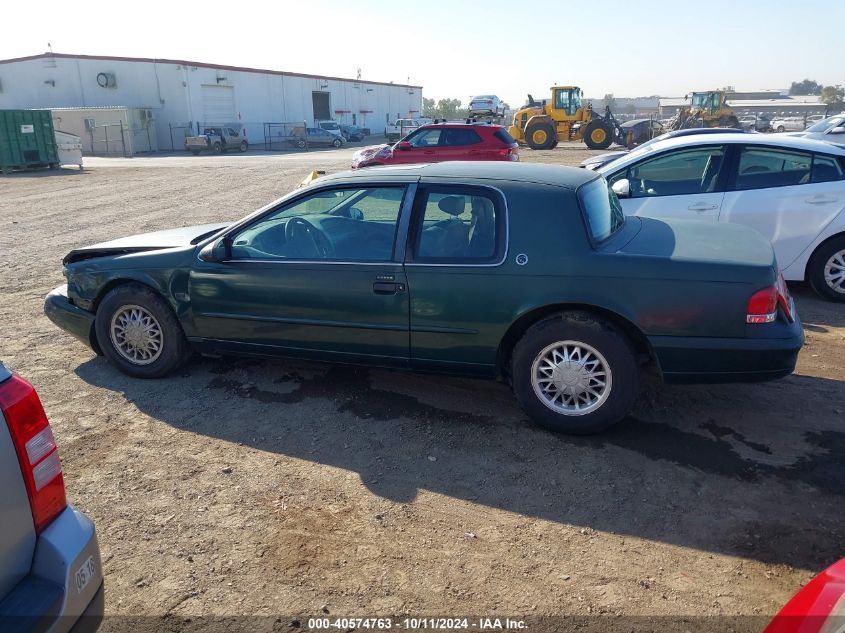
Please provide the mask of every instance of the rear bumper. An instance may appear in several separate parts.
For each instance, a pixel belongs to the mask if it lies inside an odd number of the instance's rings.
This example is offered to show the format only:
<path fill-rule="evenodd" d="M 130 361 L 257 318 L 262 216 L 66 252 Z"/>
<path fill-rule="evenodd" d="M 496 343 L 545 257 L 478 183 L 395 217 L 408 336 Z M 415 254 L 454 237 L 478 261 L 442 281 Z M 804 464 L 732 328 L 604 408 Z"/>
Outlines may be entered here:
<path fill-rule="evenodd" d="M 67 286 L 63 285 L 56 288 L 48 294 L 45 299 L 44 310 L 47 317 L 57 326 L 75 337 L 96 351 L 98 351 L 94 332 L 95 315 L 72 304 L 67 295 Z"/>
<path fill-rule="evenodd" d="M 28 633 L 33 630 L 46 631 L 50 633 L 91 633 L 99 627 L 104 611 L 104 596 L 102 566 L 94 525 L 86 516 L 69 506 L 38 536 L 31 571 L 0 604 L 0 629 L 5 633 Z M 81 590 L 77 586 L 76 573 L 92 558 L 95 573 Z"/>
<path fill-rule="evenodd" d="M 671 383 L 755 382 L 779 379 L 791 374 L 794 370 L 798 354 L 804 343 L 804 332 L 796 313 L 796 320 L 786 328 L 790 336 L 783 338 L 697 338 L 662 336 L 649 337 L 656 355 L 665 381 Z"/>

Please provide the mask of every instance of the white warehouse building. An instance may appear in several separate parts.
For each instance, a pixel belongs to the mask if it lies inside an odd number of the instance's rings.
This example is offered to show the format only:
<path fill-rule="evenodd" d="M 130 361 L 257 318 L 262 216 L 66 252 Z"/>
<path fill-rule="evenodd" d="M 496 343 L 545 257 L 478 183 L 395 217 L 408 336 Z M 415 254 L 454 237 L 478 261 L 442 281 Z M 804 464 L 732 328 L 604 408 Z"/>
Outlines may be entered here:
<path fill-rule="evenodd" d="M 85 110 L 104 108 L 141 109 L 142 124 L 154 128 L 155 143 L 148 144 L 164 150 L 182 149 L 185 133 L 207 124 L 242 123 L 251 144 L 261 146 L 265 140 L 266 124 L 281 123 L 314 125 L 314 121 L 332 119 L 342 124 L 353 124 L 370 129 L 372 134 L 381 135 L 387 122 L 397 118 L 422 116 L 422 86 L 417 86 L 176 60 L 45 53 L 28 57 L 0 60 L 0 109 L 44 109 L 65 108 Z M 95 111 L 86 124 L 98 125 Z"/>

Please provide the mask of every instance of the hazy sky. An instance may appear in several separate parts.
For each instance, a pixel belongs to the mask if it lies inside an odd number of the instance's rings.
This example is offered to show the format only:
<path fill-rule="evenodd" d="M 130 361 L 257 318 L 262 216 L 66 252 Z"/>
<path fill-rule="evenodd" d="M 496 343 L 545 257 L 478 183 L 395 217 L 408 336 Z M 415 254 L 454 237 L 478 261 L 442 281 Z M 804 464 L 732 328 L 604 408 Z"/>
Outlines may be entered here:
<path fill-rule="evenodd" d="M 191 2 L 148 0 L 121 2 L 51 0 L 37 3 L 9 2 L 4 7 L 0 59 L 43 53 L 51 42 L 54 52 L 167 58 L 349 77 L 360 67 L 364 79 L 422 84 L 424 97 L 456 97 L 467 103 L 471 94 L 495 93 L 512 104 L 522 104 L 526 93 L 542 96 L 553 83 L 580 85 L 588 96 L 682 95 L 687 92 L 731 85 L 747 90 L 789 87 L 790 82 L 808 77 L 826 84 L 845 84 L 845 53 L 841 18 L 845 0 L 721 0 L 668 2 L 605 0 L 590 3 L 501 1 L 471 2 L 431 0 L 404 2 L 375 0 L 230 2 Z"/>

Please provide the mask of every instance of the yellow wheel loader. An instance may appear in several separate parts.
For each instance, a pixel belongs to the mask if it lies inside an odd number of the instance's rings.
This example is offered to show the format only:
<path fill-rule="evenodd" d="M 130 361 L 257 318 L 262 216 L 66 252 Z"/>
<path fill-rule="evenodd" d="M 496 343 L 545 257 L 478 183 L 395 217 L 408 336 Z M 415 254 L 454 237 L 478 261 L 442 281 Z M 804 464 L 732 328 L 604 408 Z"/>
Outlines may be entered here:
<path fill-rule="evenodd" d="M 690 106 L 683 106 L 669 123 L 669 128 L 673 130 L 704 127 L 723 127 L 740 128 L 741 126 L 733 110 L 726 103 L 726 93 L 722 91 L 710 91 L 706 92 L 692 92 L 690 99 Z"/>
<path fill-rule="evenodd" d="M 605 149 L 615 142 L 629 147 L 633 142 L 630 134 L 623 130 L 609 109 L 605 109 L 604 116 L 594 112 L 590 104 L 582 105 L 582 90 L 575 86 L 552 86 L 551 91 L 551 101 L 537 102 L 528 94 L 528 104 L 515 113 L 509 133 L 518 143 L 526 145 L 532 149 L 550 149 L 556 146 L 559 142 L 582 141 L 591 149 Z"/>

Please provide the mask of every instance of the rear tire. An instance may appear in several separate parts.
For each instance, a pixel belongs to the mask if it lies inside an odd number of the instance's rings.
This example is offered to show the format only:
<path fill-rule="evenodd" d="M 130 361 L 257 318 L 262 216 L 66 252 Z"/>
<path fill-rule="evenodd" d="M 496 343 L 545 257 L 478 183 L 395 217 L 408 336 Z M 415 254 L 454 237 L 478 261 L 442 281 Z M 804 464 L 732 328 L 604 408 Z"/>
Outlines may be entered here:
<path fill-rule="evenodd" d="M 170 307 L 162 297 L 146 286 L 132 283 L 119 286 L 109 292 L 98 305 L 95 321 L 95 330 L 99 346 L 110 363 L 125 374 L 140 378 L 156 378 L 164 376 L 178 367 L 189 355 L 190 349 L 179 322 Z"/>
<path fill-rule="evenodd" d="M 785 131 L 785 127 L 781 125 L 777 127 L 776 132 L 781 133 L 782 133 Z"/>
<path fill-rule="evenodd" d="M 613 143 L 614 131 L 610 124 L 601 119 L 592 119 L 585 127 L 583 135 L 584 142 L 589 149 L 606 149 Z"/>
<path fill-rule="evenodd" d="M 343 142 L 339 139 L 335 139 L 332 143 L 332 145 L 336 148 L 340 148 L 343 144 Z"/>
<path fill-rule="evenodd" d="M 527 145 L 534 150 L 544 150 L 551 149 L 557 138 L 554 127 L 549 123 L 541 122 L 529 126 L 525 132 L 525 137 Z"/>
<path fill-rule="evenodd" d="M 845 235 L 841 235 L 828 241 L 819 248 L 813 255 L 808 266 L 808 281 L 817 294 L 829 300 L 840 302 L 845 302 Z"/>
<path fill-rule="evenodd" d="M 223 152 L 223 148 L 221 144 L 222 143 L 217 142 L 213 144 L 212 149 L 213 153 L 217 154 L 221 154 Z"/>
<path fill-rule="evenodd" d="M 524 410 L 536 423 L 552 431 L 578 435 L 598 433 L 620 422 L 630 412 L 639 391 L 639 369 L 634 352 L 626 338 L 609 324 L 587 313 L 573 311 L 540 322 L 529 328 L 513 349 L 511 371 L 513 392 Z"/>

